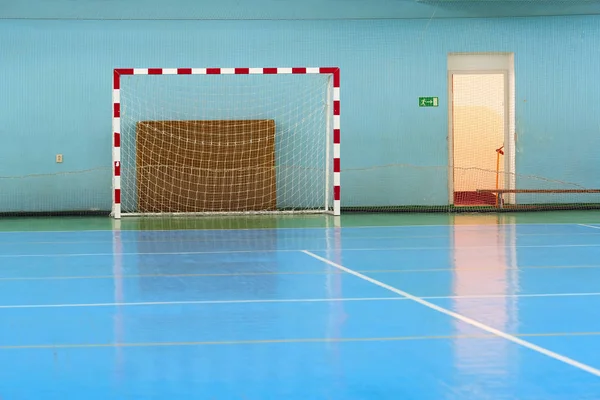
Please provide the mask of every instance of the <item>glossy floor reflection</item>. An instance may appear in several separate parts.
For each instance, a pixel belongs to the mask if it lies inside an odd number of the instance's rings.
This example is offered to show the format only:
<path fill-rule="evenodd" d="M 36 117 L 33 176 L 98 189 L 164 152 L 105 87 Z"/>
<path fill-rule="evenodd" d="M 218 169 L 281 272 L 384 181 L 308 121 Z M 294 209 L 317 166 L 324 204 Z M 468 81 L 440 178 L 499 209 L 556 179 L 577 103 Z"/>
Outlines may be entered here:
<path fill-rule="evenodd" d="M 0 232 L 0 399 L 324 399 L 421 399 L 444 400 L 489 399 L 600 399 L 600 224 L 469 224 L 465 225 L 219 230 L 151 230 L 35 232 Z"/>

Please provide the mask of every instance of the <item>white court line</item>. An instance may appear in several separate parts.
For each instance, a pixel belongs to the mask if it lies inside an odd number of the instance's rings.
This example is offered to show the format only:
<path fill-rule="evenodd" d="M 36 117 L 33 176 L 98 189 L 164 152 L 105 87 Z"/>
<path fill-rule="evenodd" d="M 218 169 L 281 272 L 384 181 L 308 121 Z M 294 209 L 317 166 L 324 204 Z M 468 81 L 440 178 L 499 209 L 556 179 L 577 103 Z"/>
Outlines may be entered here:
<path fill-rule="evenodd" d="M 596 229 L 600 229 L 600 226 L 596 226 L 585 224 L 579 224 L 579 226 L 590 228 Z"/>
<path fill-rule="evenodd" d="M 423 299 L 427 299 L 431 300 L 436 299 L 484 299 L 507 298 L 536 298 L 559 297 L 600 296 L 600 292 L 584 292 L 582 293 L 545 293 L 535 294 L 537 293 L 529 294 L 500 294 L 478 295 L 468 295 L 446 296 L 423 296 L 419 298 Z"/>
<path fill-rule="evenodd" d="M 572 359 L 509 334 L 484 324 L 473 319 L 439 306 L 428 301 L 374 279 L 345 267 L 332 261 L 305 250 L 301 251 L 307 255 L 366 281 L 404 297 L 432 310 L 436 311 L 492 334 L 499 337 L 567 364 L 580 369 L 596 376 L 600 378 L 600 370 Z"/>
<path fill-rule="evenodd" d="M 17 309 L 40 308 L 74 308 L 97 307 L 115 307 L 138 306 L 184 305 L 206 305 L 229 304 L 242 304 L 265 303 L 308 303 L 319 302 L 364 301 L 407 300 L 401 297 L 383 297 L 381 298 L 328 298 L 306 299 L 279 299 L 235 300 L 211 300 L 189 301 L 153 302 L 137 302 L 115 303 L 95 303 L 67 304 L 9 305 L 0 306 L 0 309 Z"/>
<path fill-rule="evenodd" d="M 124 256 L 149 255 L 197 255 L 208 254 L 233 254 L 256 253 L 266 253 L 289 252 L 297 252 L 301 250 L 293 249 L 289 250 L 285 249 L 268 249 L 264 250 L 234 250 L 212 251 L 184 252 L 144 252 L 118 253 L 114 252 L 110 253 L 68 253 L 46 254 L 32 254 L 0 255 L 0 258 L 15 258 L 38 257 L 94 257 L 119 255 Z"/>
<path fill-rule="evenodd" d="M 287 252 L 295 253 L 300 252 L 309 251 L 301 249 L 265 249 L 261 250 L 232 250 L 210 251 L 184 252 L 156 252 L 106 253 L 68 253 L 46 254 L 1 254 L 0 258 L 16 258 L 39 257 L 94 257 L 119 255 L 124 256 L 153 255 L 191 255 L 214 254 L 274 253 Z M 420 247 L 392 247 L 370 248 L 331 248 L 311 249 L 310 251 L 324 251 L 329 250 L 352 251 L 378 251 L 401 250 L 428 250 L 469 249 L 497 249 L 498 245 L 490 245 L 488 246 L 442 246 Z M 573 248 L 600 247 L 600 244 L 573 244 L 567 245 L 553 244 L 551 245 L 506 245 L 501 247 L 506 248 Z"/>
<path fill-rule="evenodd" d="M 347 230 L 354 229 L 387 229 L 407 228 L 411 229 L 416 228 L 439 227 L 457 228 L 458 227 L 473 227 L 477 228 L 488 227 L 496 229 L 499 227 L 514 226 L 576 226 L 576 223 L 516 223 L 492 224 L 468 224 L 452 225 L 448 224 L 444 225 L 437 224 L 429 225 L 408 225 L 374 226 L 351 226 L 329 227 L 304 227 L 250 228 L 226 229 L 156 229 L 149 230 L 139 229 L 109 229 L 83 230 L 29 231 L 0 231 L 0 235 L 17 233 L 21 234 L 54 233 L 91 233 L 104 232 L 111 233 L 114 231 L 125 232 L 200 232 L 205 231 L 209 232 L 222 231 L 228 232 L 239 231 L 255 231 L 274 230 L 278 231 L 285 230 L 328 230 L 343 229 Z"/>
<path fill-rule="evenodd" d="M 12 242 L 10 241 L 0 242 L 0 246 L 27 245 L 46 245 L 50 244 L 73 245 L 77 245 L 82 246 L 90 244 L 109 244 L 113 243 L 113 239 L 105 240 L 59 241 L 22 241 Z M 384 236 L 347 236 L 345 240 L 372 239 L 432 239 L 437 238 L 441 239 L 450 237 L 447 235 L 422 235 L 402 234 L 404 235 Z M 120 243 L 150 243 L 154 244 L 159 243 L 194 243 L 205 238 L 196 236 L 195 238 L 167 240 L 158 239 L 138 240 L 120 240 Z M 255 239 L 249 238 L 227 239 L 218 239 L 210 238 L 211 243 L 224 243 L 247 242 L 251 242 Z M 547 237 L 554 236 L 564 236 L 564 233 L 519 233 L 518 237 L 535 237 L 543 236 Z M 600 233 L 589 231 L 576 233 L 569 233 L 569 236 L 598 236 Z M 600 226 L 595 226 L 580 224 L 578 226 L 600 229 Z M 314 235 L 309 235 L 301 238 L 313 239 Z M 299 240 L 298 236 L 288 238 L 291 240 Z"/>
<path fill-rule="evenodd" d="M 404 297 L 371 297 L 367 298 L 321 298 L 287 299 L 263 299 L 221 300 L 176 301 L 154 302 L 134 302 L 112 303 L 90 303 L 44 304 L 22 305 L 0 305 L 0 309 L 32 309 L 55 308 L 79 308 L 112 307 L 147 306 L 193 305 L 245 304 L 280 303 L 304 303 L 337 302 L 372 301 L 405 301 L 411 299 Z M 600 296 L 600 292 L 592 292 L 588 293 L 562 293 L 550 294 L 546 293 L 540 294 L 501 294 L 479 295 L 437 296 L 424 296 L 420 299 L 434 300 L 453 299 L 489 299 L 512 298 L 565 297 L 571 297 Z"/>
<path fill-rule="evenodd" d="M 70 275 L 28 276 L 1 276 L 2 266 L 0 266 L 0 282 L 25 281 L 94 280 L 135 279 L 171 279 L 237 277 L 246 276 L 314 276 L 331 275 L 330 270 L 282 271 L 283 272 L 265 271 L 254 271 L 230 273 L 184 273 L 162 274 L 118 274 L 96 275 Z M 460 270 L 466 273 L 476 273 L 500 270 L 507 271 L 518 271 L 531 270 L 535 271 L 552 270 L 595 269 L 600 269 L 600 264 L 596 265 L 563 265 L 553 266 L 549 265 L 535 266 L 530 266 L 524 265 L 516 267 L 489 267 L 482 265 L 475 267 L 465 267 Z M 455 271 L 454 267 L 441 268 L 403 269 L 384 269 L 358 270 L 356 272 L 374 274 L 422 274 L 442 272 Z M 339 272 L 332 269 L 333 273 Z"/>
<path fill-rule="evenodd" d="M 375 251 L 398 250 L 438 250 L 461 249 L 497 249 L 500 247 L 505 249 L 510 248 L 571 248 L 594 247 L 600 247 L 600 244 L 550 244 L 546 245 L 501 245 L 503 246 L 493 245 L 467 246 L 438 246 L 422 247 L 424 246 L 416 247 L 391 247 L 369 248 L 348 248 L 344 247 L 337 249 L 338 248 L 316 249 L 312 251 L 336 250 L 351 251 Z M 296 251 L 310 251 L 304 249 Z M 281 250 L 284 251 L 294 251 L 292 250 Z"/>

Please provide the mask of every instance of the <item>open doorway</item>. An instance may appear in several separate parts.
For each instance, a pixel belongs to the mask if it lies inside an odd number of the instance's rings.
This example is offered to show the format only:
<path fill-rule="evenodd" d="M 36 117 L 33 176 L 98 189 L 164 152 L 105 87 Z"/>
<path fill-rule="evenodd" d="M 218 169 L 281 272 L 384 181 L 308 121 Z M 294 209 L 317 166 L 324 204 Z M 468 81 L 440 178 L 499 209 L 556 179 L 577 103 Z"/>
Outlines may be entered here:
<path fill-rule="evenodd" d="M 452 97 L 453 142 L 454 152 L 453 156 L 454 204 L 466 206 L 485 205 L 495 205 L 495 196 L 491 193 L 478 193 L 476 189 L 493 189 L 504 188 L 504 153 L 503 149 L 505 137 L 505 73 L 484 73 L 480 74 L 452 74 Z"/>
<path fill-rule="evenodd" d="M 449 150 L 449 192 L 450 202 L 456 206 L 488 206 L 496 204 L 496 196 L 491 193 L 478 193 L 478 189 L 501 189 L 514 188 L 514 125 L 513 121 L 514 109 L 513 93 L 514 77 L 512 73 L 512 55 L 502 55 L 463 54 L 449 56 L 449 95 L 450 99 Z"/>

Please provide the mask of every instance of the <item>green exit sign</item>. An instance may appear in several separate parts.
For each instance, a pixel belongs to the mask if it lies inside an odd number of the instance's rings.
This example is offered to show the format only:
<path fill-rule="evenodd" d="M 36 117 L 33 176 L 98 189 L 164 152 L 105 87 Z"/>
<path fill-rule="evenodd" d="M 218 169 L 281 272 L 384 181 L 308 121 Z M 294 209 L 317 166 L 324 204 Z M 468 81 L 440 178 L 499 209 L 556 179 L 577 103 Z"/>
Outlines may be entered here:
<path fill-rule="evenodd" d="M 419 97 L 419 106 L 422 107 L 438 107 L 439 101 L 438 102 L 438 97 Z"/>

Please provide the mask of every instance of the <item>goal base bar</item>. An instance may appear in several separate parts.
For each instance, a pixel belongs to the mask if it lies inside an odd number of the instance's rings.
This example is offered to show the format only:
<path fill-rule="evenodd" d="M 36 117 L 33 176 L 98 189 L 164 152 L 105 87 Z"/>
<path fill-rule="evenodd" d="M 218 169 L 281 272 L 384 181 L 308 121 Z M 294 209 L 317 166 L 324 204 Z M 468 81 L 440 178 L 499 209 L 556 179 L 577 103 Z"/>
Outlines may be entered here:
<path fill-rule="evenodd" d="M 269 211 L 240 211 L 218 212 L 177 212 L 167 213 L 163 212 L 159 213 L 123 213 L 119 216 L 123 218 L 130 217 L 183 217 L 206 216 L 244 216 L 267 215 L 287 215 L 310 214 L 327 214 L 334 215 L 334 210 L 313 209 L 315 210 L 291 210 Z M 114 218 L 118 218 L 115 214 L 111 214 Z"/>

